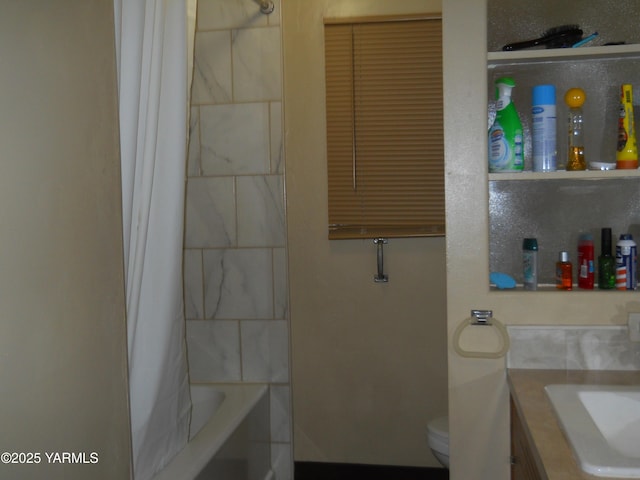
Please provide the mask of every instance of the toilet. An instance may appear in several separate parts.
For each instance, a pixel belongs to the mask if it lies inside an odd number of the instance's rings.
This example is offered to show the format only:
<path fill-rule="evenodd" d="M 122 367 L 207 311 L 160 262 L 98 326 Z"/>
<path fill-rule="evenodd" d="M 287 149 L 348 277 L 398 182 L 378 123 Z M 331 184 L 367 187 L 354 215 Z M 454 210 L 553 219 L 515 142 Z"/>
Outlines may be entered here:
<path fill-rule="evenodd" d="M 437 459 L 444 467 L 449 468 L 449 437 L 448 418 L 447 416 L 443 416 L 428 422 L 427 429 L 427 442 L 434 455 Z"/>

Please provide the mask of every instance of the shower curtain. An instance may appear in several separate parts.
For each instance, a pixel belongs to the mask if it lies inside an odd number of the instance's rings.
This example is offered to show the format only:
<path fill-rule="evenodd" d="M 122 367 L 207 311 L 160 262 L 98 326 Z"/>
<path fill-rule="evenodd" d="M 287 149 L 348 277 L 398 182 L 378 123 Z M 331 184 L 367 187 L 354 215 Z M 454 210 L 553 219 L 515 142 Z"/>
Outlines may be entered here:
<path fill-rule="evenodd" d="M 120 124 L 124 256 L 127 312 L 130 398 L 134 480 L 147 480 L 163 467 L 187 442 L 191 406 L 186 356 L 182 291 L 182 258 L 189 93 L 196 0 L 114 0 Z"/>

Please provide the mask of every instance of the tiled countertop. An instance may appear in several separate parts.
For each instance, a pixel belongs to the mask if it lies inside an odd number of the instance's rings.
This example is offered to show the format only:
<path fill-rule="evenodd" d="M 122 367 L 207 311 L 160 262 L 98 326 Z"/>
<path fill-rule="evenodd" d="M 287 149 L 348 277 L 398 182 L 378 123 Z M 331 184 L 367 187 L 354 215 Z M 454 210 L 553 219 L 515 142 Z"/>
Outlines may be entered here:
<path fill-rule="evenodd" d="M 577 463 L 570 446 L 566 440 L 557 421 L 551 404 L 544 390 L 545 386 L 551 384 L 591 384 L 640 385 L 640 371 L 556 370 L 508 369 L 508 383 L 518 411 L 528 431 L 528 435 L 538 451 L 533 453 L 537 456 L 545 471 L 549 480 L 607 480 L 611 477 L 596 477 L 583 472 Z"/>

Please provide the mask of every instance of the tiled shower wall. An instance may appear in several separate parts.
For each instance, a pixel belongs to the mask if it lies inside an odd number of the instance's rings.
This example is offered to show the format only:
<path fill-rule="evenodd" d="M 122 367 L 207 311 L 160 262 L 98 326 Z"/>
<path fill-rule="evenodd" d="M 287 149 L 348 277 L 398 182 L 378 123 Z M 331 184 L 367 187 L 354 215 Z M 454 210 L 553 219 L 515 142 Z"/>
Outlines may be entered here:
<path fill-rule="evenodd" d="M 272 462 L 278 480 L 292 479 L 290 384 L 289 379 L 289 324 L 284 197 L 282 122 L 281 37 L 279 0 L 275 2 L 275 11 L 269 15 L 262 14 L 257 3 L 252 0 L 198 0 L 188 168 L 184 272 L 185 309 L 187 320 L 187 343 L 190 373 L 192 382 L 266 382 L 270 384 Z"/>

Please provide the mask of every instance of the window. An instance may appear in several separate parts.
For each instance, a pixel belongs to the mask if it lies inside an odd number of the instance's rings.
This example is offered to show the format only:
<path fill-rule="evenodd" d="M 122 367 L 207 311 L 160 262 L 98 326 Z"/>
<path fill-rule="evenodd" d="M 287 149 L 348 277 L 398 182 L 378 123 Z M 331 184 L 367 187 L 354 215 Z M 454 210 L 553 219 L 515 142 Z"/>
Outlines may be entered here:
<path fill-rule="evenodd" d="M 442 99 L 442 47 L 440 18 L 395 18 L 344 22 L 325 20 L 325 48 L 329 239 L 445 235 L 443 122 Z"/>

